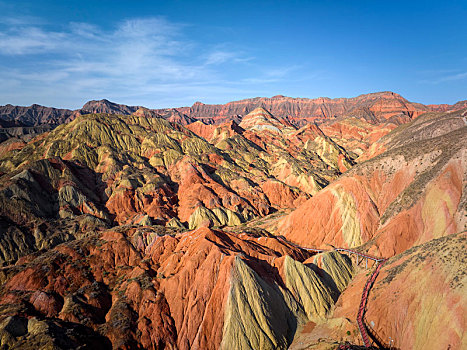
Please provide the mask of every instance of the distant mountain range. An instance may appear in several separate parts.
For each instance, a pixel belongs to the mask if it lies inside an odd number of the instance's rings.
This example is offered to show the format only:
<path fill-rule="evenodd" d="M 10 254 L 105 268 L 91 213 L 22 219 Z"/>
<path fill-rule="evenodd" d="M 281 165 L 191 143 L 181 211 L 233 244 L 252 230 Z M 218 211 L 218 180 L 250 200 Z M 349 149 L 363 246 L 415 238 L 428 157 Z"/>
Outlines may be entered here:
<path fill-rule="evenodd" d="M 425 105 L 409 101 L 396 93 L 390 92 L 377 92 L 350 98 L 318 98 L 314 99 L 302 98 L 295 98 L 278 95 L 270 98 L 260 97 L 230 102 L 225 104 L 213 105 L 197 102 L 190 107 L 156 109 L 148 110 L 170 121 L 186 125 L 198 120 L 206 124 L 220 124 L 224 122 L 233 120 L 239 122 L 243 116 L 260 107 L 265 109 L 277 117 L 286 119 L 296 126 L 302 126 L 309 122 L 321 122 L 342 117 L 357 117 L 373 124 L 390 121 L 399 124 L 405 122 L 425 112 L 433 111 L 444 112 L 458 110 L 467 106 L 467 100 L 461 101 L 455 104 Z M 0 106 L 0 127 L 4 128 L 22 126 L 37 126 L 43 124 L 49 124 L 56 125 L 68 122 L 80 115 L 94 113 L 104 113 L 129 115 L 144 107 L 119 104 L 104 99 L 88 101 L 81 109 L 74 110 L 40 106 L 36 104 L 26 107 L 9 105 Z"/>

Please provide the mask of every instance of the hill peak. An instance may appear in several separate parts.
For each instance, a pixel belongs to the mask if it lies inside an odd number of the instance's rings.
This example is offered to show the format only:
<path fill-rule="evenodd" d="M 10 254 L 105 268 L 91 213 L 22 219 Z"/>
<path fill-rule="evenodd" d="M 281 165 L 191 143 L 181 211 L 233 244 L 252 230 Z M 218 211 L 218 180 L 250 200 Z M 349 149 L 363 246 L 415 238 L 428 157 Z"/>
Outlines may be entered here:
<path fill-rule="evenodd" d="M 80 112 L 89 113 L 99 113 L 120 114 L 128 115 L 137 111 L 141 106 L 129 106 L 112 102 L 106 99 L 102 99 L 100 100 L 92 100 L 85 103 L 82 108 Z"/>
<path fill-rule="evenodd" d="M 281 122 L 268 111 L 262 107 L 257 107 L 252 111 L 242 118 L 242 122 L 238 125 L 244 129 L 268 130 L 280 133 L 280 129 L 285 126 Z"/>

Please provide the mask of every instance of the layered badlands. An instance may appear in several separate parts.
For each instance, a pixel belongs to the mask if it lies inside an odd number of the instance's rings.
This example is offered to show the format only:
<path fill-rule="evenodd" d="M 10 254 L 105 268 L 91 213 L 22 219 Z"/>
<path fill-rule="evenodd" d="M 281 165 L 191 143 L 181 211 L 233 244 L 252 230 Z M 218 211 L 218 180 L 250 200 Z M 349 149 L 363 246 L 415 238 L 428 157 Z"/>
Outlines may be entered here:
<path fill-rule="evenodd" d="M 296 328 L 309 321 L 318 322 L 325 318 L 339 294 L 336 283 L 348 283 L 352 275 L 352 267 L 349 259 L 336 260 L 330 252 L 322 258 L 328 262 L 322 269 L 312 263 L 302 264 L 311 254 L 268 234 L 259 232 L 236 235 L 207 228 L 200 228 L 192 232 L 178 233 L 146 227 L 88 232 L 88 237 L 60 245 L 44 254 L 37 254 L 20 259 L 15 266 L 3 268 L 0 275 L 2 282 L 0 305 L 2 320 L 1 341 L 4 346 L 32 348 L 55 345 L 62 348 L 77 346 L 77 339 L 59 339 L 71 327 L 81 327 L 82 344 L 93 347 L 98 345 L 122 348 L 216 349 L 220 347 L 231 349 L 285 348 L 292 341 Z M 40 329 L 47 330 L 46 334 L 41 334 Z"/>
<path fill-rule="evenodd" d="M 76 115 L 75 119 L 33 139 L 0 143 L 0 326 L 0 344 L 3 348 L 42 349 L 114 348 L 119 349 L 282 349 L 335 348 L 341 342 L 361 343 L 355 319 L 368 271 L 362 263 L 334 251 L 332 247 L 349 247 L 378 256 L 392 257 L 383 268 L 370 294 L 366 319 L 378 337 L 395 339 L 397 348 L 423 349 L 433 343 L 439 348 L 461 349 L 466 346 L 465 251 L 466 207 L 466 132 L 465 111 L 420 113 L 436 108 L 410 103 L 394 93 L 380 93 L 352 99 L 292 102 L 281 96 L 209 108 L 195 104 L 194 109 L 157 111 L 94 101 L 87 106 L 96 114 Z M 105 114 L 113 109 L 124 109 L 129 115 Z M 319 254 L 301 247 L 326 248 Z M 204 118 L 209 112 L 217 115 L 209 121 Z M 342 117 L 321 121 L 337 113 Z M 302 122 L 321 119 L 320 124 Z"/>
<path fill-rule="evenodd" d="M 351 166 L 353 161 L 347 153 L 316 127 L 304 127 L 300 129 L 282 123 L 263 109 L 257 109 L 244 118 L 240 126 L 221 125 L 208 141 L 178 124 L 173 124 L 156 116 L 116 116 L 99 114 L 82 116 L 9 152 L 4 153 L 0 169 L 5 174 L 0 181 L 0 199 L 2 203 L 2 215 L 25 229 L 36 230 L 45 218 L 52 220 L 74 218 L 90 214 L 90 219 L 103 225 L 126 224 L 159 224 L 190 228 L 206 225 L 210 226 L 237 225 L 258 216 L 263 216 L 283 208 L 295 208 Z M 20 243 L 26 250 L 29 242 L 25 239 Z M 2 260 L 8 260 L 4 251 Z M 3 246 L 9 243 L 0 244 L 0 252 Z"/>
<path fill-rule="evenodd" d="M 467 179 L 467 126 L 462 117 L 463 111 L 444 114 L 434 113 L 424 115 L 412 122 L 398 128 L 371 146 L 367 153 L 363 154 L 359 159 L 369 158 L 343 175 L 280 222 L 278 231 L 290 240 L 306 246 L 325 247 L 329 244 L 341 247 L 355 247 L 362 246 L 371 253 L 381 256 L 392 256 L 403 252 L 407 249 L 435 238 L 462 231 L 467 229 L 466 205 L 467 201 L 466 183 Z"/>
<path fill-rule="evenodd" d="M 255 108 L 260 107 L 267 109 L 274 115 L 283 116 L 300 125 L 318 120 L 332 119 L 338 116 L 354 115 L 367 120 L 378 122 L 390 120 L 404 122 L 432 109 L 420 104 L 410 102 L 399 95 L 391 92 L 372 93 L 352 98 L 338 98 L 334 99 L 326 98 L 309 99 L 303 98 L 292 98 L 280 95 L 269 98 L 258 98 L 242 100 L 228 103 L 224 105 L 208 105 L 198 102 L 191 107 L 182 109 L 185 114 L 196 118 L 215 117 L 214 121 L 230 118 L 234 115 L 244 115 L 250 112 Z"/>

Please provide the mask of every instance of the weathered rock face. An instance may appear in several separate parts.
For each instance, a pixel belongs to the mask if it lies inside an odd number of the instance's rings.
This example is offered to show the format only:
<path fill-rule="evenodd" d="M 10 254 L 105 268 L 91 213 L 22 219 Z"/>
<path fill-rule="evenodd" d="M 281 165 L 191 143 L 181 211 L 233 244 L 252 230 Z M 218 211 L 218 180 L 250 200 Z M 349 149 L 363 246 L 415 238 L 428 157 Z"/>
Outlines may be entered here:
<path fill-rule="evenodd" d="M 321 130 L 335 142 L 344 148 L 347 152 L 351 152 L 358 156 L 362 155 L 373 144 L 393 130 L 397 125 L 391 122 L 381 123 L 377 125 L 369 123 L 363 120 L 353 117 L 343 119 L 321 124 L 320 126 Z"/>
<path fill-rule="evenodd" d="M 461 103 L 451 106 L 440 107 L 436 105 L 427 106 L 417 103 L 411 103 L 396 93 L 390 92 L 381 92 L 362 95 L 352 98 L 338 98 L 334 99 L 326 98 L 309 99 L 305 98 L 293 98 L 282 96 L 275 96 L 271 98 L 255 98 L 231 102 L 224 105 L 208 105 L 198 102 L 190 108 L 179 109 L 180 111 L 193 118 L 204 121 L 208 124 L 224 122 L 228 120 L 235 120 L 240 116 L 244 116 L 259 107 L 264 108 L 277 117 L 285 118 L 297 126 L 302 126 L 309 122 L 329 120 L 341 116 L 353 116 L 371 123 L 394 122 L 398 124 L 404 123 L 416 117 L 425 112 L 440 109 L 444 111 L 455 110 L 463 108 Z"/>
<path fill-rule="evenodd" d="M 320 268 L 313 264 L 300 262 L 310 257 L 310 253 L 288 244 L 267 233 L 246 233 L 236 234 L 203 228 L 191 232 L 179 233 L 161 227 L 139 228 L 135 226 L 92 233 L 88 237 L 60 245 L 42 254 L 37 254 L 0 270 L 0 321 L 1 345 L 14 347 L 23 344 L 32 348 L 38 341 L 52 343 L 58 348 L 69 348 L 74 341 L 80 344 L 100 344 L 104 348 L 112 347 L 117 348 L 175 349 L 262 348 L 288 348 L 298 326 L 310 320 L 323 320 L 335 302 L 328 292 L 337 281 L 320 277 Z M 54 339 L 65 328 L 79 330 L 83 336 L 81 343 L 75 339 Z M 39 338 L 33 327 L 42 327 L 43 338 Z"/>
<path fill-rule="evenodd" d="M 466 126 L 461 117 L 461 111 L 447 114 L 428 114 L 409 124 L 399 127 L 380 141 L 377 146 L 387 150 L 376 157 L 353 168 L 337 181 L 306 202 L 281 222 L 279 232 L 294 241 L 304 245 L 325 247 L 327 243 L 339 246 L 354 247 L 367 244 L 366 248 L 384 256 L 392 256 L 420 243 L 466 229 L 466 194 L 465 184 L 467 180 L 467 137 Z"/>
<path fill-rule="evenodd" d="M 242 121 L 243 117 L 257 108 L 265 108 L 283 121 L 299 127 L 311 122 L 332 122 L 339 117 L 351 117 L 374 124 L 399 124 L 407 122 L 421 114 L 428 111 L 440 111 L 444 112 L 466 108 L 466 101 L 461 101 L 453 105 L 424 105 L 410 102 L 399 95 L 391 92 L 383 92 L 364 95 L 353 98 L 344 98 L 334 99 L 324 98 L 312 99 L 277 96 L 270 98 L 257 98 L 231 102 L 225 105 L 207 105 L 200 103 L 195 103 L 192 107 L 170 108 L 151 110 L 137 106 L 129 106 L 112 102 L 105 99 L 88 101 L 82 108 L 77 110 L 59 109 L 37 105 L 26 107 L 8 105 L 0 107 L 0 143 L 8 138 L 20 136 L 28 140 L 59 125 L 70 121 L 83 114 L 104 113 L 125 115 L 152 116 L 162 117 L 170 122 L 186 125 L 199 121 L 206 125 L 229 123 L 234 122 L 238 124 Z M 356 146 L 355 151 L 359 156 L 361 147 L 365 148 L 366 142 L 354 145 L 355 141 L 351 145 Z M 196 133 L 200 136 L 206 136 Z"/>
<path fill-rule="evenodd" d="M 214 135 L 214 130 L 219 127 L 220 128 L 222 127 L 211 124 L 206 124 L 200 121 L 195 121 L 195 122 L 188 124 L 186 127 L 198 136 L 203 138 L 210 142 L 213 139 Z M 226 136 L 229 137 L 233 135 L 231 135 Z"/>
<path fill-rule="evenodd" d="M 175 109 L 170 109 L 167 113 L 161 114 L 161 118 L 162 117 L 172 123 L 176 123 L 182 125 L 187 125 L 195 122 L 197 120 L 189 117 L 182 113 L 181 113 Z"/>
<path fill-rule="evenodd" d="M 191 107 L 172 108 L 152 110 L 157 114 L 170 121 L 185 125 L 200 119 L 207 124 L 218 124 L 223 122 L 232 121 L 240 122 L 241 118 L 260 106 L 278 117 L 287 119 L 298 125 L 302 125 L 306 122 L 318 119 L 327 119 L 339 116 L 352 116 L 362 118 L 369 121 L 404 120 L 413 118 L 424 112 L 431 111 L 444 112 L 461 109 L 467 107 L 467 101 L 460 101 L 453 105 L 444 104 L 438 105 L 425 105 L 409 102 L 398 94 L 390 92 L 381 92 L 379 93 L 367 94 L 352 98 L 340 98 L 336 99 L 322 98 L 313 99 L 301 98 L 292 98 L 278 95 L 271 98 L 256 98 L 231 102 L 224 105 L 208 105 L 198 102 Z M 27 107 L 8 105 L 0 106 L 0 121 L 13 123 L 6 125 L 1 124 L 2 127 L 15 126 L 33 126 L 41 124 L 60 124 L 70 121 L 80 114 L 97 113 L 104 113 L 130 115 L 138 110 L 140 106 L 128 106 L 103 99 L 89 101 L 80 109 L 75 111 L 41 106 L 36 104 Z"/>

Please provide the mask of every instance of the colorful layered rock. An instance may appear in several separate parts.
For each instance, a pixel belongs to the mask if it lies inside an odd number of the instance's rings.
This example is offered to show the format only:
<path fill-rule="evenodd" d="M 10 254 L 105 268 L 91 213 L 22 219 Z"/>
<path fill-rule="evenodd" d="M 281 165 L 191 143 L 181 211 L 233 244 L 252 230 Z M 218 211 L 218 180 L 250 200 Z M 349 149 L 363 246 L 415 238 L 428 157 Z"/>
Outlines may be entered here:
<path fill-rule="evenodd" d="M 71 346 L 76 339 L 56 339 L 55 335 L 68 329 L 81 327 L 81 333 L 87 334 L 80 343 L 95 346 L 100 343 L 117 348 L 143 347 L 149 349 L 166 348 L 170 349 L 267 348 L 286 349 L 292 341 L 297 327 L 310 321 L 323 323 L 335 302 L 330 292 L 338 280 L 345 280 L 351 266 L 350 262 L 344 262 L 342 273 L 335 274 L 331 279 L 325 278 L 319 267 L 311 263 L 301 263 L 312 255 L 267 233 L 236 234 L 203 228 L 183 233 L 161 228 L 135 227 L 91 233 L 85 238 L 62 244 L 44 253 L 26 257 L 14 265 L 0 270 L 0 331 L 2 345 L 33 347 L 38 343 L 59 346 Z M 31 325 L 42 326 L 42 337 L 36 333 Z M 21 329 L 11 326 L 12 322 L 28 325 Z"/>
<path fill-rule="evenodd" d="M 317 126 L 298 130 L 287 122 L 276 118 L 262 108 L 243 118 L 243 127 L 232 122 L 216 127 L 203 137 L 203 128 L 192 128 L 199 136 L 179 124 L 171 123 L 152 111 L 140 108 L 131 115 L 90 114 L 81 116 L 72 121 L 21 145 L 12 144 L 3 153 L 0 160 L 0 170 L 4 175 L 0 180 L 0 199 L 4 204 L 1 212 L 7 221 L 16 225 L 8 235 L 21 232 L 19 242 L 13 246 L 7 242 L 0 242 L 4 262 L 19 255 L 11 251 L 17 249 L 26 253 L 42 245 L 28 238 L 46 220 L 51 221 L 64 220 L 63 225 L 77 225 L 81 228 L 73 231 L 72 237 L 90 220 L 101 226 L 130 224 L 147 225 L 159 224 L 191 229 L 202 226 L 234 226 L 278 210 L 297 207 L 352 165 L 352 160 L 345 151 L 322 133 Z M 62 242 L 66 235 L 61 234 L 56 243 Z"/>
<path fill-rule="evenodd" d="M 280 223 L 278 232 L 295 242 L 306 246 L 317 247 L 324 247 L 328 244 L 347 247 L 354 247 L 365 244 L 367 249 L 384 256 L 391 256 L 423 242 L 466 229 L 465 186 L 467 175 L 467 137 L 466 126 L 461 117 L 462 111 L 445 114 L 428 114 L 420 117 L 413 122 L 399 127 L 382 139 L 381 144 L 388 149 L 372 159 L 354 167 L 343 176 L 303 204 Z"/>

